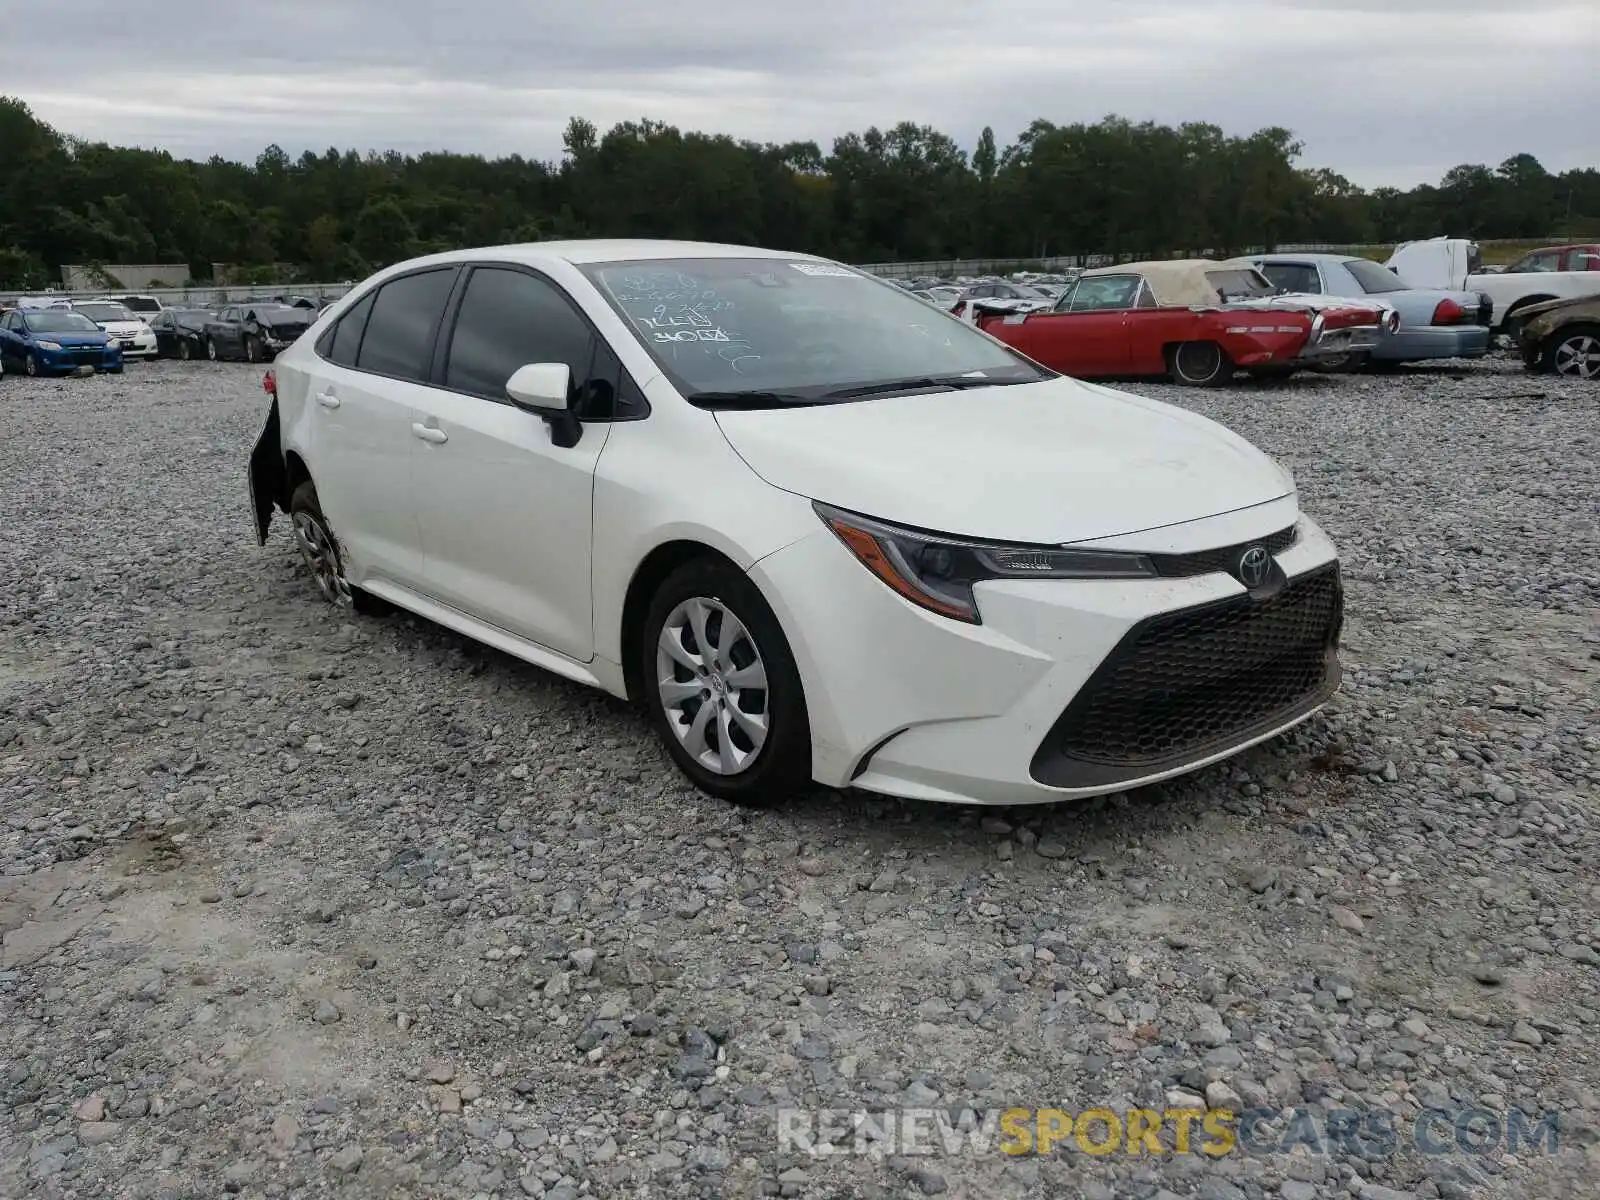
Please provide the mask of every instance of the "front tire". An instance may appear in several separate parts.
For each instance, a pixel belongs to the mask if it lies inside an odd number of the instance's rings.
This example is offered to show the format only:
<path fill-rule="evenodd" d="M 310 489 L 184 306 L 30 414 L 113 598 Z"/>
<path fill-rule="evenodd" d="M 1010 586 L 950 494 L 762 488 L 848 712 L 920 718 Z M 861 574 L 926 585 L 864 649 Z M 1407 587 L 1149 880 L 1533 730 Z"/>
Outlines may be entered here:
<path fill-rule="evenodd" d="M 308 479 L 296 488 L 291 498 L 290 511 L 294 539 L 304 561 L 324 599 L 335 606 L 367 615 L 380 615 L 388 609 L 382 601 L 347 582 L 338 543 L 320 506 L 314 484 Z"/>
<path fill-rule="evenodd" d="M 209 361 L 215 362 L 220 361 L 220 354 L 214 340 L 207 336 L 205 343 L 206 355 Z"/>
<path fill-rule="evenodd" d="M 1171 350 L 1169 358 L 1169 373 L 1173 381 L 1181 386 L 1208 387 L 1220 386 L 1231 379 L 1233 368 L 1228 356 L 1219 344 L 1211 341 L 1181 342 Z"/>
<path fill-rule="evenodd" d="M 37 378 L 42 374 L 42 371 L 37 354 L 31 352 L 24 358 L 24 373 L 30 377 Z"/>
<path fill-rule="evenodd" d="M 192 345 L 188 339 L 180 339 L 177 345 L 177 357 L 183 361 L 190 361 L 193 357 L 193 349 Z"/>
<path fill-rule="evenodd" d="M 664 581 L 650 604 L 636 653 L 651 720 L 676 765 L 700 790 L 736 804 L 756 806 L 772 802 L 806 788 L 811 783 L 811 737 L 801 681 L 786 636 L 760 592 L 742 572 L 721 561 L 705 557 L 684 564 Z"/>
<path fill-rule="evenodd" d="M 262 361 L 262 347 L 260 341 L 252 335 L 247 335 L 244 339 L 244 353 L 246 362 L 254 364 Z"/>

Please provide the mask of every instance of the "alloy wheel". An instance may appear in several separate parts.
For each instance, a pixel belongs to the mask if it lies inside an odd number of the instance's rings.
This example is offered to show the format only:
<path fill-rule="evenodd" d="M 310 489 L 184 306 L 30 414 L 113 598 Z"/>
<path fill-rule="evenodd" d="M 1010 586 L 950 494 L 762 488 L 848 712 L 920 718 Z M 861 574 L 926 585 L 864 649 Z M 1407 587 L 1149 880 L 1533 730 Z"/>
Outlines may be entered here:
<path fill-rule="evenodd" d="M 1553 358 L 1554 369 L 1557 374 L 1584 379 L 1600 379 L 1600 337 L 1588 334 L 1575 334 L 1559 342 L 1555 348 Z"/>
<path fill-rule="evenodd" d="M 352 596 L 349 586 L 343 578 L 342 567 L 331 535 L 326 526 L 311 513 L 302 510 L 294 513 L 292 525 L 296 542 L 318 588 L 329 602 L 341 607 L 352 606 Z"/>
<path fill-rule="evenodd" d="M 692 597 L 675 606 L 662 625 L 656 655 L 658 693 L 669 725 L 687 753 L 707 771 L 724 776 L 739 775 L 755 762 L 768 738 L 768 677 L 763 657 L 749 630 L 723 602 L 708 597 Z"/>
<path fill-rule="evenodd" d="M 25 359 L 25 373 L 31 377 L 37 377 L 41 372 L 38 358 L 36 354 L 29 354 Z"/>
<path fill-rule="evenodd" d="M 212 361 L 219 361 L 219 354 L 215 342 L 208 338 L 206 342 L 206 350 L 208 359 Z"/>

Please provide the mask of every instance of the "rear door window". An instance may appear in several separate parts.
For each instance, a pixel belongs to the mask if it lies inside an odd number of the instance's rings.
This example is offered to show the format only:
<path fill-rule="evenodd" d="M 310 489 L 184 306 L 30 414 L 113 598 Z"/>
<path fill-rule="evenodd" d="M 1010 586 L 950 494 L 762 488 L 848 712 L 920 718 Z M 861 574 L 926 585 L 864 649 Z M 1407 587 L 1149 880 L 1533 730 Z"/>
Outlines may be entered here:
<path fill-rule="evenodd" d="M 386 283 L 377 291 L 358 353 L 356 367 L 363 371 L 421 383 L 429 378 L 435 335 L 456 275 L 456 268 L 450 267 L 403 276 Z"/>

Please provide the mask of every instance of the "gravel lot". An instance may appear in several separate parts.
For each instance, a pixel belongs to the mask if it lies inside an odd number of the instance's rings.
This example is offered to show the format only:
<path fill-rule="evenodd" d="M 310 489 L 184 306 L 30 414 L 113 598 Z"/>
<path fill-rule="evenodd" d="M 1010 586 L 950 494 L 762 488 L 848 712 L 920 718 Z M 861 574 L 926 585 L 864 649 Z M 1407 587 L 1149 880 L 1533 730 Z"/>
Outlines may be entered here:
<path fill-rule="evenodd" d="M 411 618 L 347 619 L 316 601 L 280 519 L 265 551 L 250 537 L 242 465 L 266 410 L 257 368 L 216 364 L 131 366 L 125 377 L 0 383 L 0 1157 L 0 1196 L 878 1196 L 1525 1197 L 1594 1195 L 1600 1096 L 1600 888 L 1593 863 L 1600 820 L 1600 391 L 1530 376 L 1505 359 L 1385 378 L 1309 377 L 1212 393 L 1136 387 L 1215 416 L 1286 461 L 1345 556 L 1346 685 L 1329 710 L 1290 737 L 1172 785 L 1084 806 L 978 812 L 823 792 L 771 812 L 744 814 L 687 789 L 634 711 Z M 1400 1118 L 1401 1150 L 1332 1145 L 1322 1154 L 1088 1155 L 1069 1140 L 1052 1155 L 809 1156 L 778 1144 L 774 1107 L 1184 1107 L 1200 1096 L 1221 1107 L 1272 1106 L 1280 1132 L 1317 1109 L 1389 1109 Z M 1416 1154 L 1406 1124 L 1425 1106 L 1560 1113 L 1559 1153 Z"/>

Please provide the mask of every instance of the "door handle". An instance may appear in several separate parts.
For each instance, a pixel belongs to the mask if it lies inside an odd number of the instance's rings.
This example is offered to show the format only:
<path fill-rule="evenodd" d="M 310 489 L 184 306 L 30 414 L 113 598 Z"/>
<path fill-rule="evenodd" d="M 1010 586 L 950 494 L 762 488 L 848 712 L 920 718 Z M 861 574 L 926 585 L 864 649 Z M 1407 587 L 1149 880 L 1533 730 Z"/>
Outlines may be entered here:
<path fill-rule="evenodd" d="M 417 437 L 425 441 L 436 444 L 442 444 L 448 440 L 448 436 L 445 431 L 435 426 L 426 425 L 421 423 L 413 423 L 411 427 L 413 434 Z"/>
<path fill-rule="evenodd" d="M 336 409 L 340 406 L 341 402 L 337 396 L 330 392 L 320 392 L 316 394 L 316 401 L 323 407 L 329 409 Z"/>

